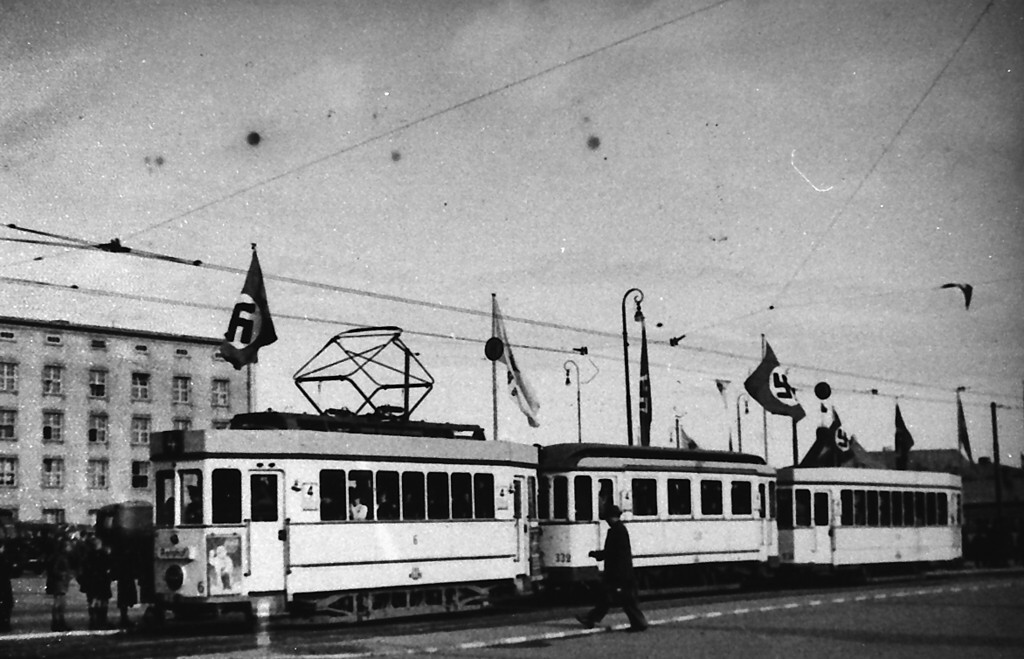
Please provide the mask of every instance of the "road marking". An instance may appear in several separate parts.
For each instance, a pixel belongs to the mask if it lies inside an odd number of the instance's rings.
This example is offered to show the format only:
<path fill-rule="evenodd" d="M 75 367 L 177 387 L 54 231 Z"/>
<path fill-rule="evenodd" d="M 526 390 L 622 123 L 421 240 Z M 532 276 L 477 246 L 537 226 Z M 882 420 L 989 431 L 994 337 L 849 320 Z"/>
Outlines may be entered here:
<path fill-rule="evenodd" d="M 712 618 L 719 617 L 723 615 L 723 613 L 719 611 L 713 611 L 704 614 L 705 619 L 706 618 Z"/>
<path fill-rule="evenodd" d="M 779 608 L 773 605 L 768 605 L 770 606 L 764 606 L 759 608 L 759 612 L 764 612 L 773 611 Z"/>
<path fill-rule="evenodd" d="M 745 614 L 750 612 L 750 608 L 740 608 L 733 610 L 732 614 L 736 615 L 740 615 Z"/>
<path fill-rule="evenodd" d="M 879 600 L 886 599 L 888 596 L 884 593 L 879 593 L 874 596 L 874 599 Z"/>
<path fill-rule="evenodd" d="M 820 600 L 812 600 L 808 602 L 809 607 L 810 606 L 818 606 L 824 603 Z"/>
<path fill-rule="evenodd" d="M 797 608 L 801 606 L 799 603 L 788 603 L 782 606 L 783 609 L 793 609 Z"/>
<path fill-rule="evenodd" d="M 847 600 L 843 597 L 839 597 L 841 598 L 837 598 L 831 599 L 832 603 L 845 603 Z"/>

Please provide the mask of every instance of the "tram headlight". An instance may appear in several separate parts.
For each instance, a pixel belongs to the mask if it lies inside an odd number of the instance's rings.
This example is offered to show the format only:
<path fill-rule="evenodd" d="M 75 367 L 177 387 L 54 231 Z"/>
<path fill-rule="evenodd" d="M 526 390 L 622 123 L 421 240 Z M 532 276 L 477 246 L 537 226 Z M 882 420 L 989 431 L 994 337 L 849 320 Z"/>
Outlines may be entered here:
<path fill-rule="evenodd" d="M 184 581 L 184 572 L 180 565 L 171 565 L 165 572 L 164 579 L 166 584 L 170 590 L 175 591 L 179 590 L 182 586 Z"/>

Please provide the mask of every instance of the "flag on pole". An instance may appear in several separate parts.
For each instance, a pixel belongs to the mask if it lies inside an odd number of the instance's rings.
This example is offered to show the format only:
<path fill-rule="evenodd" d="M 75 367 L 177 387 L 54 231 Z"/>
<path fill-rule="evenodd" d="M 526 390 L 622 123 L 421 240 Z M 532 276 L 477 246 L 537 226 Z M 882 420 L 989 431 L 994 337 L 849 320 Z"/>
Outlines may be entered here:
<path fill-rule="evenodd" d="M 829 426 L 824 426 L 825 420 L 816 430 L 816 439 L 811 448 L 799 463 L 800 467 L 838 467 L 883 468 L 881 461 L 867 452 L 859 443 L 854 436 L 847 433 L 843 427 L 842 422 L 834 406 L 829 405 Z"/>
<path fill-rule="evenodd" d="M 220 348 L 220 354 L 238 370 L 244 365 L 258 362 L 258 351 L 261 347 L 275 343 L 277 337 L 268 305 L 263 277 L 254 243 L 250 266 L 242 290 L 234 306 L 228 329 Z"/>
<path fill-rule="evenodd" d="M 958 443 L 958 448 L 966 452 L 969 461 L 973 464 L 973 458 L 969 440 L 965 417 L 959 390 L 956 395 L 957 401 L 957 421 Z"/>
<path fill-rule="evenodd" d="M 697 442 L 686 432 L 684 427 L 680 424 L 681 440 L 681 448 L 692 450 L 697 450 L 700 448 Z"/>
<path fill-rule="evenodd" d="M 727 386 L 731 383 L 728 380 L 716 379 L 716 386 L 721 397 L 727 414 L 728 414 L 728 401 L 726 395 Z M 728 426 L 728 449 L 731 453 L 733 450 L 733 443 L 731 429 L 731 423 Z"/>
<path fill-rule="evenodd" d="M 507 382 L 511 395 L 516 401 L 520 409 L 527 418 L 530 427 L 539 427 L 538 413 L 540 406 L 535 394 L 519 370 L 508 340 L 504 323 L 496 298 L 492 298 L 494 327 L 495 337 L 499 339 L 503 348 L 499 358 L 507 367 Z"/>
<path fill-rule="evenodd" d="M 805 411 L 796 399 L 795 391 L 788 381 L 787 375 L 779 370 L 780 365 L 770 345 L 766 342 L 764 356 L 761 362 L 744 383 L 745 390 L 765 409 L 772 414 L 790 416 L 797 422 L 805 416 Z"/>
<path fill-rule="evenodd" d="M 897 401 L 895 411 L 895 439 L 896 461 L 896 469 L 905 470 L 909 467 L 909 453 L 914 443 L 912 436 L 904 421 L 898 402 Z"/>
<path fill-rule="evenodd" d="M 652 419 L 652 395 L 650 379 L 646 330 L 645 322 L 641 318 L 642 333 L 641 346 L 639 392 L 640 446 L 650 446 L 650 430 Z"/>

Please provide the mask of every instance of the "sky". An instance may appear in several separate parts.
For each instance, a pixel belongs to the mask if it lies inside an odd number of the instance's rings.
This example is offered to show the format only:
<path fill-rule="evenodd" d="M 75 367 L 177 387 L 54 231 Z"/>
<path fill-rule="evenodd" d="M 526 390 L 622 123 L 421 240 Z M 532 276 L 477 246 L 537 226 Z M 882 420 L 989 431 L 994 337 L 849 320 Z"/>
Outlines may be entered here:
<path fill-rule="evenodd" d="M 212 336 L 222 336 L 256 242 L 280 341 L 261 350 L 256 376 L 259 408 L 310 410 L 290 378 L 331 336 L 355 325 L 397 325 L 437 384 L 414 416 L 430 420 L 480 424 L 492 435 L 491 368 L 482 350 L 491 330 L 491 294 L 497 294 L 520 368 L 540 399 L 540 428 L 531 428 L 503 389 L 499 398 L 499 439 L 538 444 L 577 441 L 576 372 L 569 359 L 579 367 L 583 440 L 626 443 L 622 326 L 624 295 L 639 287 L 648 330 L 653 398 L 652 445 L 674 445 L 676 422 L 704 448 L 725 449 L 742 436 L 744 451 L 766 454 L 758 404 L 736 405 L 743 381 L 758 364 L 764 334 L 810 415 L 798 425 L 800 455 L 810 447 L 819 418 L 813 386 L 827 380 L 845 427 L 870 451 L 891 447 L 896 399 L 919 448 L 956 448 L 955 389 L 961 388 L 974 455 L 992 455 L 990 403 L 995 402 L 1002 461 L 1019 465 L 1024 448 L 1024 122 L 1024 4 L 1011 1 L 778 1 L 370 2 L 0 2 L 0 306 L 2 314 Z M 99 243 L 118 238 L 126 247 L 214 265 L 202 267 L 17 240 L 50 240 L 8 225 Z M 768 421 L 767 460 L 778 467 L 793 462 L 789 420 L 772 416 Z M 631 297 L 626 300 L 632 398 L 636 407 L 640 335 Z M 945 283 L 973 285 L 969 309 L 961 292 Z M 720 398 L 715 379 L 731 382 Z"/>

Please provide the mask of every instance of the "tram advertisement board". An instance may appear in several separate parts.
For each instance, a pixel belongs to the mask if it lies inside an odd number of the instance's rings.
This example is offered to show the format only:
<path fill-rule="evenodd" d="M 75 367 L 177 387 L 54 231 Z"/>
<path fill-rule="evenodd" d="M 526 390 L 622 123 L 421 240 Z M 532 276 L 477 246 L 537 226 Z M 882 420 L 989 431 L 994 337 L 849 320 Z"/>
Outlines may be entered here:
<path fill-rule="evenodd" d="M 225 535 L 208 535 L 206 539 L 208 588 L 209 595 L 240 594 L 242 589 L 241 539 L 240 535 L 233 534 Z"/>

